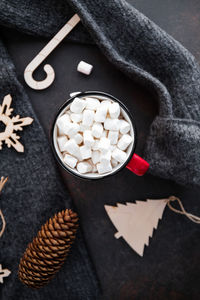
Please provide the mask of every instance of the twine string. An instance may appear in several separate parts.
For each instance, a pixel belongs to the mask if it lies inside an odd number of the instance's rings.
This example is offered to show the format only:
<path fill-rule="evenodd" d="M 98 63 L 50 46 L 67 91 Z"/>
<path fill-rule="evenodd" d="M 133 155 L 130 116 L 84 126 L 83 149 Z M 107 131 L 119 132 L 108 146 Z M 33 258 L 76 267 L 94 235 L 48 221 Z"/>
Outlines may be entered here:
<path fill-rule="evenodd" d="M 2 222 L 2 228 L 0 232 L 0 239 L 4 233 L 6 226 L 6 222 L 3 214 L 0 208 L 0 215 Z M 0 184 L 0 194 L 4 186 L 8 179 L 8 177 L 4 178 L 6 177 L 1 177 Z"/>
<path fill-rule="evenodd" d="M 6 224 L 4 216 L 1 210 L 0 211 L 0 216 L 2 220 L 2 228 L 0 232 L 0 238 L 1 238 L 5 230 L 6 226 Z"/>
<path fill-rule="evenodd" d="M 174 196 L 170 196 L 167 200 L 167 204 L 170 209 L 171 210 L 175 212 L 176 213 L 184 215 L 193 222 L 199 224 L 200 224 L 200 217 L 199 217 L 187 212 L 184 208 L 182 203 L 180 199 L 179 198 Z M 175 208 L 171 205 L 171 202 L 175 202 L 173 201 L 177 201 L 180 207 L 180 210 L 179 210 Z"/>

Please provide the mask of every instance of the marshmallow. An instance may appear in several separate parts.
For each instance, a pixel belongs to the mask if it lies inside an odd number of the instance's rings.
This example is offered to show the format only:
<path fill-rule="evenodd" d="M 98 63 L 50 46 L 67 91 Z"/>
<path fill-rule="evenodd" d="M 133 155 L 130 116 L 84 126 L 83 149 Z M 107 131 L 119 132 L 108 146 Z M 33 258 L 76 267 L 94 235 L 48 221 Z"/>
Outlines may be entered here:
<path fill-rule="evenodd" d="M 79 131 L 83 133 L 85 130 L 91 130 L 91 127 L 90 126 L 84 125 L 81 123 L 80 122 L 80 126 Z"/>
<path fill-rule="evenodd" d="M 92 159 L 88 159 L 87 162 L 91 164 L 92 168 L 92 171 L 90 172 L 94 173 L 97 172 L 97 167 L 96 166 L 92 161 Z"/>
<path fill-rule="evenodd" d="M 92 165 L 90 163 L 86 162 L 80 162 L 77 164 L 77 168 L 78 172 L 82 174 L 87 173 L 92 171 Z"/>
<path fill-rule="evenodd" d="M 96 165 L 99 161 L 100 163 L 100 152 L 98 151 L 93 151 L 92 154 L 92 160 L 93 164 L 95 164 Z"/>
<path fill-rule="evenodd" d="M 112 152 L 118 147 L 115 145 L 111 145 L 110 147 L 110 151 Z"/>
<path fill-rule="evenodd" d="M 98 99 L 87 97 L 89 98 L 85 98 L 86 104 L 86 109 L 94 110 L 98 110 L 97 109 L 100 105 L 100 101 Z"/>
<path fill-rule="evenodd" d="M 98 147 L 99 145 L 99 150 L 103 153 L 107 152 L 110 148 L 110 141 L 109 139 L 105 137 L 101 137 L 100 142 L 99 140 L 99 144 Z"/>
<path fill-rule="evenodd" d="M 65 146 L 65 151 L 66 151 L 70 154 L 74 156 L 79 159 L 80 159 L 80 149 L 78 145 L 77 144 L 74 139 L 70 139 L 72 140 L 69 140 L 65 143 L 64 148 Z"/>
<path fill-rule="evenodd" d="M 92 135 L 97 138 L 100 138 L 102 136 L 103 130 L 103 125 L 100 123 L 94 123 L 92 127 Z"/>
<path fill-rule="evenodd" d="M 81 134 L 77 133 L 77 134 L 73 136 L 73 138 L 78 145 L 82 143 L 83 141 L 83 136 Z"/>
<path fill-rule="evenodd" d="M 104 100 L 102 101 L 101 102 L 101 106 L 103 106 L 107 109 L 107 113 L 109 108 L 109 107 L 111 103 L 112 102 L 108 100 Z"/>
<path fill-rule="evenodd" d="M 91 158 L 92 155 L 91 148 L 85 145 L 84 145 L 80 147 L 80 151 L 81 157 L 83 160 L 86 159 Z"/>
<path fill-rule="evenodd" d="M 76 113 L 71 113 L 70 117 L 73 122 L 76 123 L 80 123 L 78 122 L 82 121 L 83 114 L 82 116 L 81 112 L 80 114 Z"/>
<path fill-rule="evenodd" d="M 113 145 L 117 144 L 119 134 L 118 131 L 109 131 L 108 135 L 108 139 L 110 140 L 111 145 Z"/>
<path fill-rule="evenodd" d="M 70 118 L 68 114 L 63 114 L 62 116 L 57 119 L 56 123 L 59 129 L 59 133 L 62 134 L 67 134 L 68 126 L 68 125 L 70 122 Z"/>
<path fill-rule="evenodd" d="M 96 165 L 93 164 L 92 167 L 92 173 L 96 173 L 97 172 L 97 168 Z"/>
<path fill-rule="evenodd" d="M 119 140 L 117 146 L 118 148 L 122 150 L 126 150 L 127 148 L 133 140 L 133 139 L 130 135 L 126 134 L 124 134 Z"/>
<path fill-rule="evenodd" d="M 106 107 L 108 106 L 104 105 L 101 104 L 97 109 L 95 114 L 94 119 L 96 122 L 105 122 L 108 108 Z"/>
<path fill-rule="evenodd" d="M 92 131 L 90 130 L 85 130 L 83 133 L 83 137 L 84 143 L 86 146 L 91 147 L 95 142 L 95 141 L 92 135 Z"/>
<path fill-rule="evenodd" d="M 66 164 L 72 168 L 74 168 L 75 167 L 77 163 L 77 159 L 74 157 L 68 154 L 65 154 L 64 159 L 63 159 Z"/>
<path fill-rule="evenodd" d="M 99 174 L 105 174 L 103 173 L 111 172 L 112 171 L 112 167 L 110 163 L 106 164 L 100 163 L 97 164 L 97 169 Z"/>
<path fill-rule="evenodd" d="M 115 103 L 111 103 L 108 108 L 109 113 L 111 118 L 114 119 L 119 117 L 120 113 L 120 107 L 118 103 L 116 101 Z"/>
<path fill-rule="evenodd" d="M 126 152 L 123 151 L 117 148 L 112 152 L 112 158 L 113 158 L 118 161 L 118 162 L 123 163 L 126 161 L 127 157 L 127 156 Z"/>
<path fill-rule="evenodd" d="M 93 67 L 92 65 L 87 63 L 83 61 L 80 61 L 77 67 L 77 71 L 82 73 L 86 75 L 90 75 L 90 74 L 92 71 Z"/>
<path fill-rule="evenodd" d="M 119 120 L 119 129 L 122 134 L 125 134 L 129 132 L 130 130 L 130 125 L 127 121 L 123 120 Z"/>
<path fill-rule="evenodd" d="M 107 130 L 118 131 L 119 129 L 119 120 L 117 119 L 113 119 L 107 118 L 104 123 L 104 128 Z"/>
<path fill-rule="evenodd" d="M 118 161 L 113 158 L 111 158 L 111 164 L 113 168 L 116 167 L 117 167 L 118 163 Z"/>
<path fill-rule="evenodd" d="M 76 113 L 80 113 L 82 112 L 86 105 L 86 101 L 76 97 L 71 104 L 70 107 L 71 112 Z"/>
<path fill-rule="evenodd" d="M 97 151 L 95 150 L 99 150 L 99 140 L 95 140 L 95 142 L 92 146 L 92 150 Z"/>
<path fill-rule="evenodd" d="M 102 153 L 100 157 L 100 163 L 105 164 L 109 164 L 111 159 L 111 151 L 110 150 L 105 153 Z"/>
<path fill-rule="evenodd" d="M 68 123 L 66 127 L 66 134 L 70 137 L 74 137 L 72 136 L 76 135 L 79 130 L 80 127 L 79 124 L 75 123 Z"/>
<path fill-rule="evenodd" d="M 108 130 L 104 130 L 102 134 L 102 137 L 108 137 Z"/>
<path fill-rule="evenodd" d="M 61 152 L 65 151 L 65 147 L 64 147 L 66 142 L 68 141 L 67 137 L 65 136 L 61 136 L 57 138 L 58 145 Z"/>
<path fill-rule="evenodd" d="M 82 124 L 86 126 L 92 126 L 94 118 L 94 113 L 95 115 L 94 111 L 85 109 L 83 113 L 83 115 Z"/>
<path fill-rule="evenodd" d="M 70 93 L 70 96 L 71 98 L 81 93 L 82 92 L 74 92 Z"/>

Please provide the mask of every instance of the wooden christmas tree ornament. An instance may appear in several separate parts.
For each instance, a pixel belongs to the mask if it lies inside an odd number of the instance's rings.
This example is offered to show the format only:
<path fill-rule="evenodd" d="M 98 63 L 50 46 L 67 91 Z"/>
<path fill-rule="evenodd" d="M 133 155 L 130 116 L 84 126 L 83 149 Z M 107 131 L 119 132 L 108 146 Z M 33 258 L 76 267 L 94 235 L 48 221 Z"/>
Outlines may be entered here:
<path fill-rule="evenodd" d="M 38 233 L 36 238 L 33 239 L 32 243 L 29 244 L 23 256 L 20 261 L 18 274 L 21 281 L 26 285 L 33 288 L 40 288 L 48 283 L 55 275 L 59 270 L 63 264 L 70 250 L 71 246 L 75 239 L 76 233 L 78 226 L 78 215 L 71 210 L 67 209 L 60 212 L 53 217 L 48 220 Z"/>
<path fill-rule="evenodd" d="M 179 214 L 183 214 L 194 223 L 200 224 L 200 218 L 185 211 L 180 199 L 174 196 L 170 196 L 169 198 L 165 199 L 141 201 L 136 201 L 136 203 L 129 203 L 123 204 L 117 203 L 117 206 L 112 206 L 104 205 L 105 209 L 109 217 L 117 230 L 114 237 L 118 238 L 123 237 L 130 247 L 134 250 L 142 257 L 144 253 L 144 247 L 149 245 L 149 238 L 153 236 L 153 230 L 157 228 L 159 220 L 162 219 L 163 213 L 166 205 L 173 211 Z M 181 210 L 176 209 L 170 205 L 174 201 L 178 201 Z"/>
<path fill-rule="evenodd" d="M 47 63 L 44 67 L 44 72 L 45 70 L 47 76 L 44 80 L 40 81 L 36 81 L 33 77 L 33 73 L 39 66 L 47 57 L 60 43 L 71 31 L 80 21 L 79 15 L 75 14 L 60 30 L 50 41 L 39 53 L 33 60 L 29 63 L 24 72 L 24 78 L 27 84 L 28 85 L 33 89 L 38 90 L 42 90 L 50 86 L 53 82 L 55 77 L 55 73 L 53 68 L 48 64 Z"/>
<path fill-rule="evenodd" d="M 123 237 L 128 244 L 142 257 L 144 252 L 144 245 L 149 246 L 149 237 L 152 237 L 154 228 L 157 229 L 159 219 L 162 219 L 163 212 L 167 203 L 166 199 L 161 200 L 136 201 L 136 203 L 117 204 L 117 207 L 105 205 L 106 211 L 115 227 L 116 227 L 118 231 L 115 235 L 116 239 L 117 238 Z"/>
<path fill-rule="evenodd" d="M 2 147 L 4 141 L 10 149 L 11 145 L 16 151 L 20 152 L 24 152 L 24 147 L 18 140 L 21 138 L 17 135 L 16 135 L 15 131 L 22 131 L 22 127 L 25 126 L 30 125 L 33 121 L 33 119 L 29 117 L 24 118 L 20 118 L 20 116 L 19 115 L 11 117 L 11 114 L 13 110 L 10 106 L 12 101 L 11 95 L 8 95 L 4 97 L 4 99 L 2 105 L 0 105 L 0 122 L 2 122 L 5 126 L 5 130 L 2 132 L 0 132 L 0 149 L 1 151 Z"/>

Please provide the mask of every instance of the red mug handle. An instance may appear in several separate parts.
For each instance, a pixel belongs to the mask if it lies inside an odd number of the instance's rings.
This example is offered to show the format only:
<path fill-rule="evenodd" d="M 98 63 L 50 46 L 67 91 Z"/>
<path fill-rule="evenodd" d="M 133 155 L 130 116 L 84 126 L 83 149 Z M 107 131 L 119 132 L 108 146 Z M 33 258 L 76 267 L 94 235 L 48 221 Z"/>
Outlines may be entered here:
<path fill-rule="evenodd" d="M 136 154 L 134 154 L 129 162 L 126 167 L 127 168 L 134 173 L 139 176 L 143 176 L 147 171 L 149 168 L 149 163 L 147 162 L 139 156 Z"/>

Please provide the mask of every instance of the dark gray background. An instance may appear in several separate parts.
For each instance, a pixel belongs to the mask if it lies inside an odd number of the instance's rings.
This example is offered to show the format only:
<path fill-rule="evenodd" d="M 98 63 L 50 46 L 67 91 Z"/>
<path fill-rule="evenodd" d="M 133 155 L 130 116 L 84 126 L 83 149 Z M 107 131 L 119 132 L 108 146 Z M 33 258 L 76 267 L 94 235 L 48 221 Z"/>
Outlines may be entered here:
<path fill-rule="evenodd" d="M 145 254 L 142 259 L 127 245 L 123 239 L 116 240 L 114 236 L 115 230 L 104 210 L 104 204 L 112 204 L 140 199 L 165 197 L 174 194 L 181 198 L 186 209 L 192 213 L 193 209 L 199 207 L 200 196 L 199 189 L 189 189 L 185 187 L 179 186 L 172 182 L 164 180 L 148 175 L 137 177 L 125 168 L 118 174 L 113 177 L 93 182 L 85 181 L 75 178 L 61 170 L 62 175 L 73 198 L 81 218 L 81 222 L 89 250 L 103 291 L 103 299 L 199 299 L 199 291 L 200 257 L 199 228 L 184 217 L 173 213 L 167 208 L 156 232 L 150 242 L 150 246 L 145 249 Z M 47 40 L 23 35 L 12 30 L 4 29 L 3 34 L 6 45 L 15 63 L 18 76 L 25 88 L 32 102 L 34 108 L 48 136 L 54 115 L 59 107 L 68 97 L 69 93 L 73 91 L 98 90 L 110 93 L 122 100 L 129 108 L 135 120 L 138 132 L 138 142 L 136 152 L 141 155 L 146 136 L 150 125 L 158 110 L 157 104 L 151 95 L 141 87 L 135 84 L 109 63 L 96 46 L 86 45 L 64 42 L 57 48 L 47 60 L 54 68 L 56 75 L 56 81 L 45 91 L 34 91 L 25 84 L 23 77 L 23 72 L 28 63 L 32 60 L 47 42 Z M 194 0 L 153 0 L 149 1 L 141 0 L 128 0 L 138 9 L 149 17 L 189 49 L 200 62 L 200 1 Z M 81 59 L 94 65 L 94 70 L 91 76 L 87 77 L 77 72 L 75 68 Z M 42 79 L 44 75 L 41 66 L 34 76 L 38 79 Z"/>

